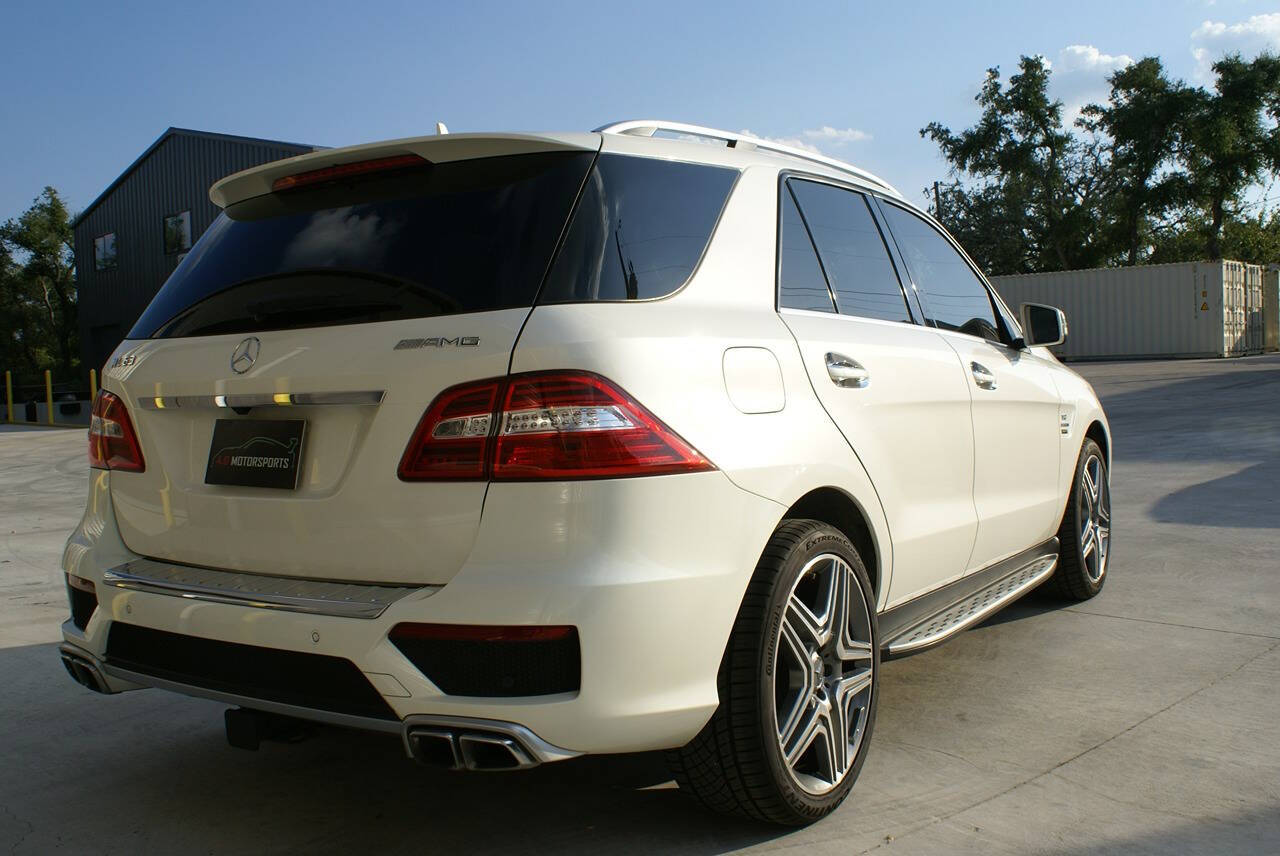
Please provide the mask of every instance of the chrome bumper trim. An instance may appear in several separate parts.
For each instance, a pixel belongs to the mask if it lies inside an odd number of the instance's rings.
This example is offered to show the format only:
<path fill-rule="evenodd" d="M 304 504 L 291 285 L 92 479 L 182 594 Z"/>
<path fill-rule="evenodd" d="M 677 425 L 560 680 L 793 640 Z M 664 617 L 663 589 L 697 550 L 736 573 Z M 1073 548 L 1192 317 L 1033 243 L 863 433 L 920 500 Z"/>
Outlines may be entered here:
<path fill-rule="evenodd" d="M 329 405 L 368 406 L 380 404 L 385 394 L 383 390 L 299 393 L 153 396 L 142 396 L 137 399 L 138 404 L 143 410 L 249 408 L 267 406 L 306 406 Z"/>
<path fill-rule="evenodd" d="M 399 735 L 403 727 L 399 719 L 382 719 L 334 712 L 309 708 L 228 693 L 168 680 L 132 671 L 99 661 L 99 667 L 102 672 L 113 677 L 143 686 L 166 690 L 218 702 L 291 717 L 356 729 Z"/>
<path fill-rule="evenodd" d="M 435 594 L 442 586 L 400 586 L 316 580 L 225 571 L 140 559 L 104 571 L 102 582 L 107 586 L 197 600 L 313 614 L 362 619 L 376 619 L 393 603 L 413 593 Z"/>

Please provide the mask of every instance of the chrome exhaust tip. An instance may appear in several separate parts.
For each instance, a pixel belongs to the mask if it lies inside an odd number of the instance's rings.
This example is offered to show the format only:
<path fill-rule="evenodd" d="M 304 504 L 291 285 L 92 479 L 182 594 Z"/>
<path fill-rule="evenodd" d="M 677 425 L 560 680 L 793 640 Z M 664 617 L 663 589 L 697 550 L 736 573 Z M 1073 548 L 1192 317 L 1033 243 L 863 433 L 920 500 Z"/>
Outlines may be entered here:
<path fill-rule="evenodd" d="M 405 742 L 410 756 L 424 765 L 443 769 L 481 771 L 500 771 L 527 769 L 540 765 L 538 758 L 514 736 L 502 733 L 470 730 L 463 731 L 445 727 L 410 726 L 406 731 Z"/>
<path fill-rule="evenodd" d="M 79 684 L 95 692 L 102 694 L 113 694 L 95 663 L 67 645 L 62 645 L 59 650 L 61 660 L 68 674 Z"/>
<path fill-rule="evenodd" d="M 505 770 L 526 769 L 539 765 L 528 752 L 513 737 L 495 734 L 464 733 L 457 738 L 465 767 L 470 770 Z"/>
<path fill-rule="evenodd" d="M 403 721 L 401 735 L 407 755 L 426 765 L 453 770 L 500 771 L 529 769 L 544 763 L 565 760 L 580 756 L 581 752 L 565 749 L 551 744 L 523 725 L 498 720 L 430 714 L 412 714 Z"/>
<path fill-rule="evenodd" d="M 453 770 L 463 769 L 464 764 L 459 746 L 453 733 L 446 729 L 420 728 L 410 728 L 406 735 L 406 742 L 410 755 L 418 762 L 427 766 Z"/>

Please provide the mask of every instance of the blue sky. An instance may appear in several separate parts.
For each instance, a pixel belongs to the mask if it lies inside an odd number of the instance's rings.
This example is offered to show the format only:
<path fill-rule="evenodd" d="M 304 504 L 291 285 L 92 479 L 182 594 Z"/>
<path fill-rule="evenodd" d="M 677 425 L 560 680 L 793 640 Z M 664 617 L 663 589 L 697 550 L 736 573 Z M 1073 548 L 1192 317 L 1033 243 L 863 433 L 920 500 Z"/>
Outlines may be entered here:
<path fill-rule="evenodd" d="M 1208 62 L 1226 51 L 1280 50 L 1280 12 L 1273 3 L 1225 0 L 1023 2 L 815 3 L 525 3 L 329 2 L 112 4 L 52 1 L 8 4 L 0 37 L 0 130 L 0 221 L 21 212 L 46 183 L 58 187 L 74 210 L 84 207 L 169 125 L 334 146 L 431 132 L 438 119 L 455 131 L 588 129 L 619 118 L 670 118 L 798 141 L 881 174 L 917 202 L 922 188 L 946 173 L 935 147 L 917 134 L 932 119 L 962 128 L 977 117 L 972 100 L 987 66 L 1013 70 L 1019 54 L 1043 54 L 1054 65 L 1057 93 L 1070 108 L 1106 95 L 1105 74 L 1132 58 L 1156 53 L 1178 77 L 1205 83 Z"/>

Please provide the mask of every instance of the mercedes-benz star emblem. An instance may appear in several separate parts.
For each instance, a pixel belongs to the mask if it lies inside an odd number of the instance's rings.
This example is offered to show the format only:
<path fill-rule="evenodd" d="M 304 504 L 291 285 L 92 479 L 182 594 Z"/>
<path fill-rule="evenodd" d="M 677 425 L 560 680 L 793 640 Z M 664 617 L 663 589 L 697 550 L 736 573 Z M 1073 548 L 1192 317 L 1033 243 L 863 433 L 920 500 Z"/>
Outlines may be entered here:
<path fill-rule="evenodd" d="M 233 352 L 231 359 L 231 369 L 238 374 L 244 374 L 252 368 L 256 361 L 260 351 L 260 340 L 256 337 L 249 337 L 240 342 Z"/>

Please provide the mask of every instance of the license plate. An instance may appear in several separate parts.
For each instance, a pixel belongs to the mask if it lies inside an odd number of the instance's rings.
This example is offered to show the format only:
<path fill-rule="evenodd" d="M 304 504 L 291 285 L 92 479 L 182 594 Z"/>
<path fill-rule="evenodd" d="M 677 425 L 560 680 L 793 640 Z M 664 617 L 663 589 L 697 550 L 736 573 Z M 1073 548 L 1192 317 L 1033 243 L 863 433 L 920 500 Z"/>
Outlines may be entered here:
<path fill-rule="evenodd" d="M 299 420 L 221 419 L 215 421 L 205 479 L 205 484 L 259 487 L 291 490 L 296 489 L 306 422 Z"/>

